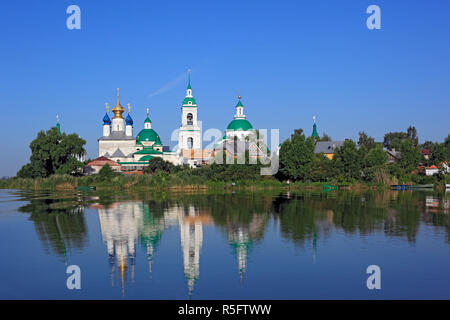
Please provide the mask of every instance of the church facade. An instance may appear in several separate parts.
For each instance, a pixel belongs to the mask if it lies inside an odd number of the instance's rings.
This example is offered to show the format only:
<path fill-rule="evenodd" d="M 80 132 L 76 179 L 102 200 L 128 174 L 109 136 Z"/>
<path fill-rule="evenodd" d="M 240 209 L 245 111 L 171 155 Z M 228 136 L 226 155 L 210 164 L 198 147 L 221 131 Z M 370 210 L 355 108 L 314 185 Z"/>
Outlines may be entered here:
<path fill-rule="evenodd" d="M 258 133 L 246 118 L 243 104 L 239 95 L 234 119 L 230 122 L 222 139 L 219 139 L 212 150 L 203 150 L 202 145 L 202 130 L 198 115 L 198 106 L 193 94 L 189 76 L 188 84 L 181 108 L 181 123 L 178 129 L 178 150 L 172 151 L 169 147 L 164 146 L 159 135 L 153 128 L 147 107 L 147 116 L 144 122 L 144 128 L 135 135 L 134 130 L 134 122 L 132 118 L 130 105 L 128 103 L 128 115 L 124 118 L 125 110 L 120 103 L 119 94 L 119 89 L 117 89 L 117 101 L 110 116 L 108 105 L 106 103 L 106 112 L 103 118 L 103 134 L 98 140 L 98 157 L 104 157 L 118 163 L 123 171 L 140 171 L 147 165 L 149 160 L 155 157 L 159 157 L 176 165 L 188 164 L 193 167 L 213 162 L 213 156 L 222 150 L 234 155 L 244 152 L 249 151 L 252 158 L 257 158 L 262 155 L 267 156 L 268 150 Z"/>
<path fill-rule="evenodd" d="M 124 171 L 142 170 L 147 165 L 149 160 L 154 157 L 161 157 L 163 160 L 171 162 L 176 165 L 181 164 L 181 160 L 177 153 L 164 147 L 158 134 L 152 127 L 152 122 L 149 116 L 149 110 L 147 107 L 147 116 L 144 122 L 144 128 L 138 133 L 136 137 L 133 134 L 133 128 L 134 122 L 131 116 L 130 107 L 128 104 L 128 114 L 126 118 L 123 117 L 124 109 L 120 103 L 118 89 L 117 98 L 117 102 L 112 111 L 114 115 L 112 121 L 109 116 L 108 107 L 106 105 L 106 113 L 103 119 L 103 136 L 98 139 L 99 153 L 99 157 L 105 157 L 118 163 Z"/>

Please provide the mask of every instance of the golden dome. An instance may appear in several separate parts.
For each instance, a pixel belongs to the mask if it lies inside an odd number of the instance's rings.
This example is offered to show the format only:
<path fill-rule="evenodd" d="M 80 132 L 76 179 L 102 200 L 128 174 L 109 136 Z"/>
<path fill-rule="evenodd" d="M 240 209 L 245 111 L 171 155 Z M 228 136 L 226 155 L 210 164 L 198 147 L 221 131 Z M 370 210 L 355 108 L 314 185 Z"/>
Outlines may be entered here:
<path fill-rule="evenodd" d="M 113 114 L 114 112 L 114 117 L 112 118 L 116 119 L 119 118 L 123 118 L 122 115 L 122 114 L 125 110 L 124 109 L 121 105 L 119 101 L 119 88 L 117 88 L 117 104 L 115 106 L 112 110 Z"/>

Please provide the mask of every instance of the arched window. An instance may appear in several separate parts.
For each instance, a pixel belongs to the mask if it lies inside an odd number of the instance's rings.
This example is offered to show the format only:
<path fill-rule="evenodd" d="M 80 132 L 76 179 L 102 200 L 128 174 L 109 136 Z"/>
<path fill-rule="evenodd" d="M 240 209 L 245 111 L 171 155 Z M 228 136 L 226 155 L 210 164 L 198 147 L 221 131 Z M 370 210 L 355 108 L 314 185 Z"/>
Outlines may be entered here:
<path fill-rule="evenodd" d="M 193 138 L 191 137 L 190 136 L 187 140 L 187 145 L 188 149 L 193 149 Z"/>
<path fill-rule="evenodd" d="M 188 113 L 187 116 L 187 125 L 193 125 L 193 117 L 192 113 Z"/>

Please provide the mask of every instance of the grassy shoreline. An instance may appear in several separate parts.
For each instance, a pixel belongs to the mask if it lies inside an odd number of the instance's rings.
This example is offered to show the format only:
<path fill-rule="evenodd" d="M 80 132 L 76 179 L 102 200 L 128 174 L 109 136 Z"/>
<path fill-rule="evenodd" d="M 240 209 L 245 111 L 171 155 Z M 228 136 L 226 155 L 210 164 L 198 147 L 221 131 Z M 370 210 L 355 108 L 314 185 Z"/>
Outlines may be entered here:
<path fill-rule="evenodd" d="M 53 175 L 49 177 L 33 179 L 29 178 L 11 178 L 0 181 L 0 189 L 46 190 L 73 190 L 79 186 L 96 186 L 97 190 L 156 190 L 179 191 L 222 190 L 246 190 L 250 191 L 257 190 L 323 190 L 323 184 L 337 185 L 342 189 L 355 191 L 374 190 L 381 190 L 390 189 L 390 184 L 376 183 L 370 183 L 358 181 L 348 182 L 329 181 L 323 182 L 305 182 L 299 181 L 288 184 L 284 181 L 278 180 L 271 176 L 263 177 L 256 179 L 243 179 L 234 181 L 234 186 L 231 181 L 212 180 L 204 177 L 191 175 L 187 176 L 162 172 L 157 172 L 152 175 L 134 175 L 130 176 L 118 175 L 107 177 L 102 177 L 98 175 L 76 177 L 68 175 Z M 435 189 L 439 190 L 444 188 L 445 179 L 443 182 L 435 183 Z M 404 182 L 404 184 L 417 184 L 412 182 Z"/>
<path fill-rule="evenodd" d="M 30 179 L 24 178 L 11 178 L 0 181 L 0 189 L 48 190 L 72 190 L 79 186 L 96 186 L 97 190 L 115 190 L 119 189 L 146 190 L 190 191 L 199 190 L 221 190 L 225 189 L 234 190 L 264 190 L 268 189 L 283 190 L 322 190 L 324 184 L 333 184 L 349 190 L 357 190 L 384 189 L 389 187 L 381 184 L 371 184 L 360 182 L 353 182 L 339 183 L 331 181 L 327 182 L 292 182 L 288 184 L 270 177 L 257 180 L 241 180 L 235 181 L 233 186 L 231 181 L 213 181 L 198 177 L 187 179 L 182 179 L 174 175 L 162 174 L 156 175 L 128 176 L 118 176 L 107 179 L 100 179 L 94 176 L 80 177 L 75 177 L 67 175 L 54 175 L 47 178 Z"/>

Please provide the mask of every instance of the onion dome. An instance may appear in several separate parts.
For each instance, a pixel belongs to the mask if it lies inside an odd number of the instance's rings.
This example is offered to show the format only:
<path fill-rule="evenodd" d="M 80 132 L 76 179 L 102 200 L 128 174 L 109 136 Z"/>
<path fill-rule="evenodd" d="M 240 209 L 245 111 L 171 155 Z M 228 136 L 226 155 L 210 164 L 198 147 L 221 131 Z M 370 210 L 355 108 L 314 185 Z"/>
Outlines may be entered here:
<path fill-rule="evenodd" d="M 112 110 L 112 111 L 114 114 L 114 119 L 121 118 L 119 119 L 123 119 L 122 114 L 125 110 L 124 109 L 121 105 L 119 101 L 119 88 L 117 88 L 117 101 L 116 105 Z"/>
<path fill-rule="evenodd" d="M 126 119 L 126 125 L 133 125 L 133 121 L 129 113 Z"/>
<path fill-rule="evenodd" d="M 127 127 L 128 125 L 132 126 L 133 125 L 133 121 L 130 114 L 131 108 L 129 103 L 128 106 L 128 114 L 126 119 L 125 119 Z"/>
<path fill-rule="evenodd" d="M 105 113 L 105 115 L 103 119 L 103 124 L 106 125 L 111 125 L 111 120 L 108 114 L 109 113 Z"/>

